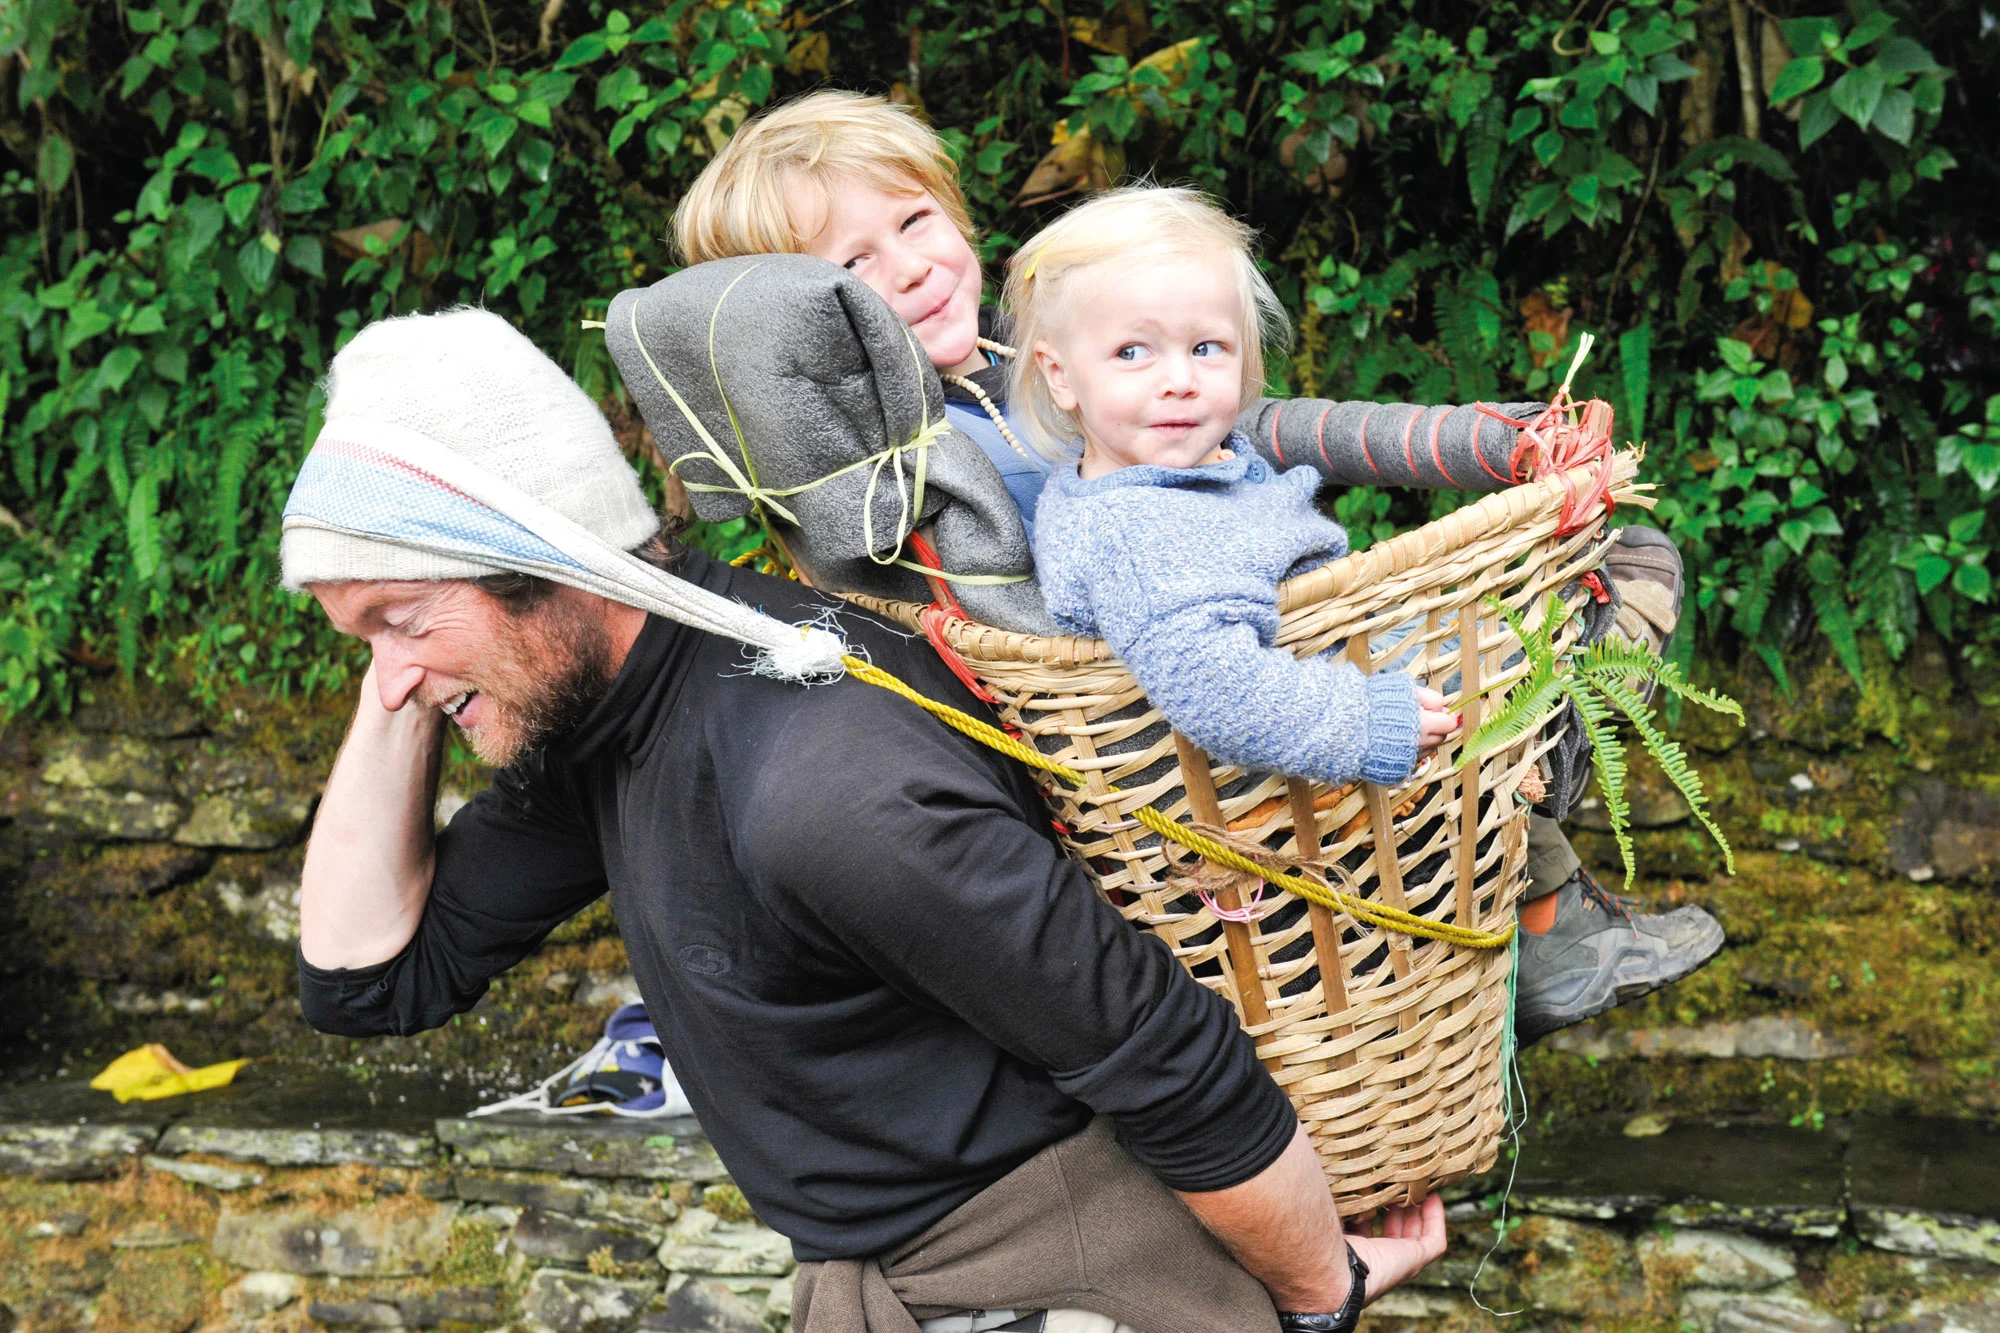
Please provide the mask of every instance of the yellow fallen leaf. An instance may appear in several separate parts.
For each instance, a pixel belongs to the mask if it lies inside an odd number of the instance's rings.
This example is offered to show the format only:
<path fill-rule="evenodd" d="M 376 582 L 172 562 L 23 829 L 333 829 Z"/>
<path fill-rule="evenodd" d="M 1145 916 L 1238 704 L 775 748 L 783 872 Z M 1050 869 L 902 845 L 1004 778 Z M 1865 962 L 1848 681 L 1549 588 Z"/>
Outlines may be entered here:
<path fill-rule="evenodd" d="M 239 1059 L 191 1069 L 176 1058 L 162 1045 L 154 1043 L 130 1051 L 113 1061 L 90 1082 L 92 1089 L 108 1091 L 121 1103 L 133 1100 L 154 1100 L 228 1085 L 248 1059 Z"/>
<path fill-rule="evenodd" d="M 1644 1112 L 1632 1117 L 1622 1128 L 1622 1135 L 1629 1138 L 1655 1137 L 1666 1133 L 1672 1124 L 1672 1116 L 1658 1112 Z"/>

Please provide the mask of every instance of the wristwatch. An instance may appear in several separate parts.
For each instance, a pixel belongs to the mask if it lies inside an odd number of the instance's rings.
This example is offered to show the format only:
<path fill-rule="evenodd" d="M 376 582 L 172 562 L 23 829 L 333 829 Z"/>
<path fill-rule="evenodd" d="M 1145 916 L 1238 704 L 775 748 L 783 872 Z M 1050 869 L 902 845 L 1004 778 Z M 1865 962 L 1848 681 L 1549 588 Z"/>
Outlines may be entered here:
<path fill-rule="evenodd" d="M 1278 1312 L 1280 1333 L 1354 1333 L 1366 1301 L 1365 1288 L 1370 1269 L 1350 1245 L 1348 1252 L 1351 1281 L 1349 1294 L 1340 1311 L 1329 1313 Z"/>

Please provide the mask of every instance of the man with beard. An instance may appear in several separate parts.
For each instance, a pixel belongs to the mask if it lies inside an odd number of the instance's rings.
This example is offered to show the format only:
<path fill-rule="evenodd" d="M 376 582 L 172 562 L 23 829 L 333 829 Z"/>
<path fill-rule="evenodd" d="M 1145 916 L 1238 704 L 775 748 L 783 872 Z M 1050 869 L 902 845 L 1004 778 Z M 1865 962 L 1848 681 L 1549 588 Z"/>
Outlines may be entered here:
<path fill-rule="evenodd" d="M 802 1331 L 943 1329 L 1348 1330 L 1362 1307 L 1443 1252 L 1442 1204 L 1387 1210 L 1378 1236 L 1345 1237 L 1306 1133 L 1224 1002 L 1102 902 L 1057 845 L 1029 774 L 887 691 L 849 678 L 809 686 L 745 669 L 743 644 L 572 583 L 526 573 L 569 568 L 547 533 L 641 557 L 650 582 L 775 627 L 784 646 L 837 605 L 803 588 L 674 548 L 598 411 L 563 371 L 495 315 L 465 309 L 372 324 L 333 360 L 326 425 L 286 508 L 283 573 L 373 656 L 316 820 L 302 876 L 301 1001 L 315 1027 L 343 1035 L 412 1034 L 466 1010 L 563 920 L 608 892 L 639 985 L 676 1073 L 738 1187 L 804 1260 L 795 1310 Z M 960 710 L 982 711 L 926 644 L 841 607 L 847 648 Z M 434 837 L 432 811 L 447 718 L 499 773 Z M 554 514 L 538 528 L 507 523 L 507 496 L 519 513 Z"/>

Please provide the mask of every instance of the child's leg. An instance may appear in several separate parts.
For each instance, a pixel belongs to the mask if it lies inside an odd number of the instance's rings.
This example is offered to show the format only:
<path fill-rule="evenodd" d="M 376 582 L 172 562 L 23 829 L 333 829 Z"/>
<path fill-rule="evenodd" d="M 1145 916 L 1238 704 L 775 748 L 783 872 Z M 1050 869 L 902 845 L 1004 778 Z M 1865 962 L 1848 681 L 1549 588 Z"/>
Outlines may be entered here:
<path fill-rule="evenodd" d="M 1669 536 L 1657 528 L 1633 523 L 1619 530 L 1617 540 L 1603 562 L 1605 571 L 1617 586 L 1622 603 L 1616 615 L 1614 632 L 1663 656 L 1676 628 L 1683 604 L 1685 577 L 1681 556 Z"/>

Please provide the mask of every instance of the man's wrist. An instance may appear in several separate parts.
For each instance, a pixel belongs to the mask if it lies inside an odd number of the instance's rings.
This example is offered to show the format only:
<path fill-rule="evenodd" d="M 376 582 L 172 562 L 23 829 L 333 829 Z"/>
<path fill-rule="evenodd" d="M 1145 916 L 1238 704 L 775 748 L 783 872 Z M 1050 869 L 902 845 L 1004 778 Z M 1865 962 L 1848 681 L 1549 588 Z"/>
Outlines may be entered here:
<path fill-rule="evenodd" d="M 1346 1291 L 1336 1304 L 1329 1301 L 1329 1308 L 1310 1311 L 1279 1311 L 1280 1333 L 1353 1333 L 1366 1302 L 1366 1281 L 1370 1270 L 1351 1246 L 1344 1245 L 1347 1273 Z"/>

